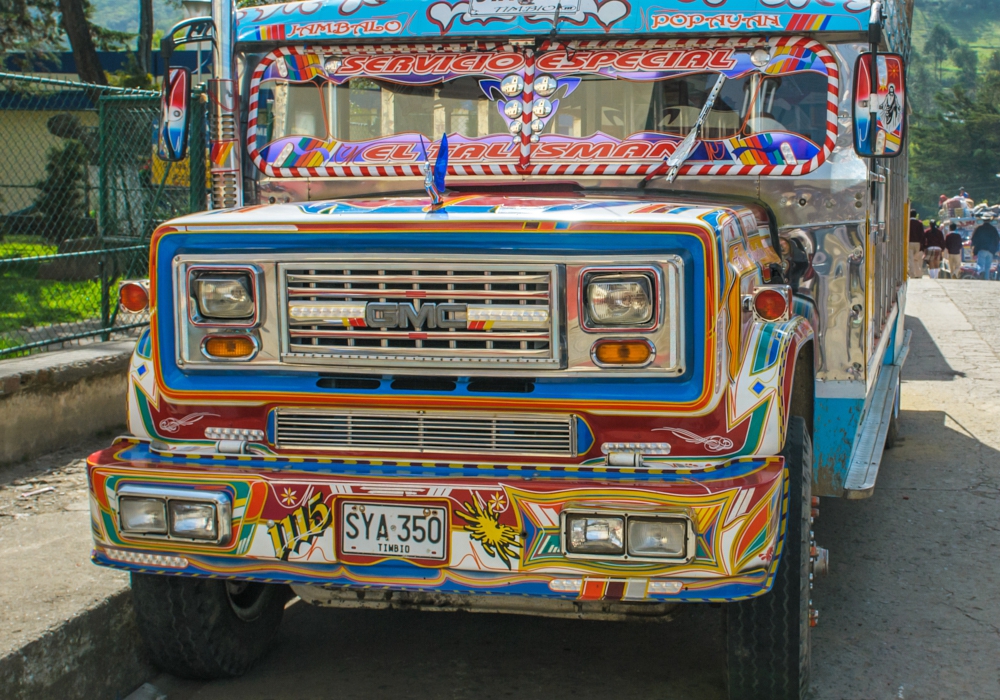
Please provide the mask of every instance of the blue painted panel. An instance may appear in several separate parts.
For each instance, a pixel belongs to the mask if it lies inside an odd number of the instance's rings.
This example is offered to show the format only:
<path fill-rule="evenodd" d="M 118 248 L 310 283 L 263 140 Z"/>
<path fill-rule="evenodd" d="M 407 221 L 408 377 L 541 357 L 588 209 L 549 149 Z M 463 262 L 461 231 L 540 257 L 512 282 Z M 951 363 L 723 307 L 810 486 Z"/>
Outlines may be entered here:
<path fill-rule="evenodd" d="M 469 260 L 492 253 L 534 255 L 543 263 L 565 255 L 593 254 L 678 255 L 684 260 L 686 296 L 686 373 L 680 377 L 651 379 L 556 377 L 537 380 L 530 398 L 644 401 L 659 399 L 674 402 L 693 402 L 701 393 L 705 364 L 701 344 L 705 337 L 706 302 L 702 293 L 706 270 L 700 240 L 690 235 L 662 234 L 591 234 L 551 232 L 492 234 L 459 231 L 446 233 L 262 234 L 168 234 L 161 239 L 157 256 L 157 304 L 161 375 L 168 387 L 178 391 L 235 392 L 239 391 L 337 394 L 336 389 L 319 389 L 316 384 L 320 372 L 330 368 L 317 368 L 316 373 L 275 370 L 241 371 L 235 368 L 224 371 L 203 370 L 183 371 L 176 365 L 174 317 L 176 313 L 172 284 L 172 259 L 178 255 L 216 255 L 252 253 L 266 258 L 268 253 L 337 255 L 358 252 L 396 254 L 403 249 L 418 254 L 444 254 L 468 256 Z M 386 381 L 378 390 L 353 390 L 349 393 L 402 394 L 407 393 L 389 389 Z M 455 391 L 440 394 L 453 397 L 467 393 L 467 380 L 462 380 Z M 419 391 L 412 394 L 424 396 L 435 392 Z M 483 398 L 492 394 L 477 392 L 476 397 Z"/>
<path fill-rule="evenodd" d="M 815 402 L 813 447 L 814 455 L 814 480 L 813 495 L 822 496 L 842 496 L 855 438 L 865 403 L 864 399 L 843 399 L 817 398 Z"/>

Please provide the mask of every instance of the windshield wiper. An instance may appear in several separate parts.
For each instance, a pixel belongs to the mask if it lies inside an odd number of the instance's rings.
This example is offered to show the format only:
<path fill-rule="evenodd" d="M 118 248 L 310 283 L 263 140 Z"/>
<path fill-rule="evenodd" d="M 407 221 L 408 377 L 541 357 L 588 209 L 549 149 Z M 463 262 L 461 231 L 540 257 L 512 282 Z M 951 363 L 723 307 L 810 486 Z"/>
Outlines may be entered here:
<path fill-rule="evenodd" d="M 665 176 L 668 183 L 673 183 L 679 173 L 680 168 L 686 161 L 694 150 L 699 140 L 698 135 L 704 122 L 712 108 L 727 78 L 724 74 L 720 74 L 697 118 L 692 128 L 672 154 L 665 158 L 664 163 L 646 175 L 640 184 L 640 189 L 644 188 L 652 180 L 659 176 L 664 166 L 669 168 Z"/>

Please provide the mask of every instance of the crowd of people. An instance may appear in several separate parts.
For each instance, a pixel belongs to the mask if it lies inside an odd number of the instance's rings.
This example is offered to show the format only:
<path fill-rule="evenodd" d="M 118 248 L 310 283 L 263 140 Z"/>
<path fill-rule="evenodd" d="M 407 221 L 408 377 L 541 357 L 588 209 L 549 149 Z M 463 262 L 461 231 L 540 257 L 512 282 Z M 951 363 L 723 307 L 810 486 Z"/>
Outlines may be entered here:
<path fill-rule="evenodd" d="M 962 266 L 962 256 L 965 240 L 955 222 L 946 224 L 947 233 L 941 230 L 937 220 L 931 220 L 926 228 L 916 212 L 912 209 L 909 232 L 909 256 L 910 278 L 922 277 L 925 262 L 931 279 L 939 278 L 943 258 L 947 254 L 948 270 L 952 278 L 959 278 Z M 969 241 L 980 279 L 996 279 L 993 269 L 994 260 L 1000 255 L 1000 233 L 991 222 L 993 215 L 983 212 L 980 216 L 981 223 L 974 230 Z"/>

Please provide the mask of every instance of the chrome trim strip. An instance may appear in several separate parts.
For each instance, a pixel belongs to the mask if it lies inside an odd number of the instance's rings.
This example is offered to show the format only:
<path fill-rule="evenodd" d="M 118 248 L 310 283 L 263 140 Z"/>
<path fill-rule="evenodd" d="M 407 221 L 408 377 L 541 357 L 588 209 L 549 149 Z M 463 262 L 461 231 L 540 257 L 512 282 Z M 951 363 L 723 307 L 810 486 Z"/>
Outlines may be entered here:
<path fill-rule="evenodd" d="M 579 270 L 586 267 L 641 266 L 661 268 L 663 276 L 662 321 L 657 332 L 640 334 L 652 340 L 657 350 L 655 362 L 643 370 L 615 369 L 613 375 L 619 378 L 678 377 L 685 372 L 686 305 L 683 261 L 678 255 L 602 255 L 582 254 L 559 256 L 542 269 L 555 268 L 558 293 L 552 293 L 550 313 L 555 360 L 533 357 L 505 357 L 497 351 L 493 358 L 469 357 L 464 349 L 454 348 L 450 357 L 420 357 L 382 352 L 359 360 L 339 358 L 334 366 L 341 372 L 408 374 L 426 375 L 436 364 L 449 373 L 467 371 L 478 376 L 509 376 L 513 371 L 524 377 L 569 376 L 584 374 L 595 376 L 612 373 L 593 364 L 589 348 L 602 333 L 585 333 L 579 328 L 577 283 Z M 288 264 L 325 266 L 330 264 L 367 265 L 398 269 L 430 264 L 470 266 L 470 256 L 451 254 L 411 254 L 404 256 L 369 253 L 354 253 L 333 258 L 328 254 L 257 253 L 217 255 L 178 255 L 173 260 L 175 290 L 182 287 L 182 271 L 186 265 L 222 263 L 257 265 L 262 271 L 264 289 L 257 333 L 262 348 L 252 362 L 234 364 L 232 368 L 313 373 L 332 366 L 329 353 L 289 352 L 289 336 L 281 331 L 287 320 L 289 302 L 279 270 Z M 200 343 L 207 331 L 187 324 L 187 299 L 182 293 L 176 300 L 175 326 L 179 345 L 176 349 L 177 365 L 184 371 L 218 369 L 220 364 L 207 361 L 200 354 Z M 491 255 L 473 258 L 472 267 L 480 269 L 490 266 L 521 270 L 536 264 L 537 255 Z"/>

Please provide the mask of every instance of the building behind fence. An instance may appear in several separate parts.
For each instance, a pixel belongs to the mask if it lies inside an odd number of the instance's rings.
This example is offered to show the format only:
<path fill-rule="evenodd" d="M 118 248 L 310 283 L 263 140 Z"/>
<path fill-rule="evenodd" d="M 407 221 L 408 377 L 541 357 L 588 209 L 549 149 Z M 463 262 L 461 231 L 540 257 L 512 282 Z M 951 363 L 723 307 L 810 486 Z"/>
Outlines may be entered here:
<path fill-rule="evenodd" d="M 159 222 L 206 207 L 205 159 L 167 165 L 154 156 L 155 130 L 159 109 L 159 93 L 123 89 L 0 73 L 0 359 L 74 343 L 133 334 L 147 323 L 145 315 L 130 315 L 117 308 L 117 285 L 121 279 L 147 276 L 149 237 Z M 204 112 L 201 101 L 194 100 L 191 153 L 204 153 Z"/>

